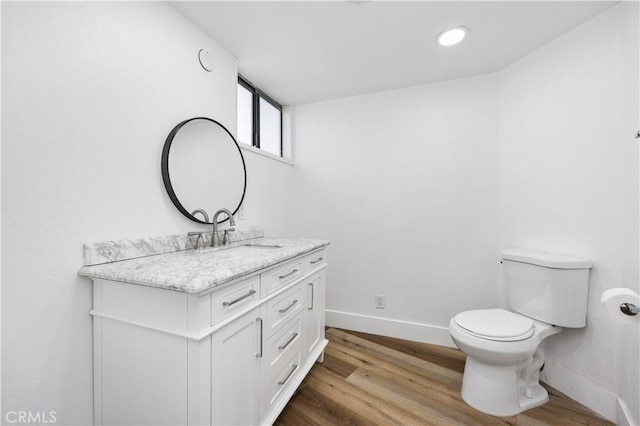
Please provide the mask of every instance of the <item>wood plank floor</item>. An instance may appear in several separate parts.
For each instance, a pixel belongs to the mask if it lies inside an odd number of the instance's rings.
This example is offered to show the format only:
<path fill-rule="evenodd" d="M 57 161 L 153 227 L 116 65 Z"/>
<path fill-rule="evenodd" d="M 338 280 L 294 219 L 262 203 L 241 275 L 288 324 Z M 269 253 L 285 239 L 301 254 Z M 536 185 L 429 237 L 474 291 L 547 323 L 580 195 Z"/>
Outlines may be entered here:
<path fill-rule="evenodd" d="M 459 395 L 466 356 L 459 350 L 339 329 L 329 328 L 326 333 L 329 344 L 326 349 L 324 363 L 316 364 L 274 424 L 283 425 L 438 425 L 613 425 L 554 389 L 546 386 L 551 400 L 543 406 L 512 417 L 494 417 L 486 415 L 466 405 Z"/>

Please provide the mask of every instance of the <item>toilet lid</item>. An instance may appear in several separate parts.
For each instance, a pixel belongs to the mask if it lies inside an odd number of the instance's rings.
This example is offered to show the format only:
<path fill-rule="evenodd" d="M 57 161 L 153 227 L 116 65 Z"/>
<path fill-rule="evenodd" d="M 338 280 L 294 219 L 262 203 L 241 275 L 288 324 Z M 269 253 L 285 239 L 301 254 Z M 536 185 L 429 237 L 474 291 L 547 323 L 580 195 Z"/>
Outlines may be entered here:
<path fill-rule="evenodd" d="M 507 311 L 503 309 L 487 309 L 485 310 L 475 310 L 462 312 L 455 316 L 455 323 L 459 326 L 475 336 L 489 340 L 504 341 L 513 341 L 524 340 L 532 336 L 534 332 L 534 322 L 530 318 Z"/>

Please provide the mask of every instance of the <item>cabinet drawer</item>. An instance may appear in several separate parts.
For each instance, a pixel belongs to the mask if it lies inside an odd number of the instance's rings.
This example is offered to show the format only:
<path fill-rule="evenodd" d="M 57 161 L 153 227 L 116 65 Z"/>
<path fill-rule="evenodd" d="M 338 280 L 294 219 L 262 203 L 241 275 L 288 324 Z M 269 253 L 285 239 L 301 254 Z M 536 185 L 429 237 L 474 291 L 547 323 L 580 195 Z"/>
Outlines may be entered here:
<path fill-rule="evenodd" d="M 267 364 L 264 372 L 270 378 L 281 370 L 284 362 L 289 358 L 290 354 L 300 350 L 303 345 L 302 324 L 303 313 L 301 311 L 294 320 L 282 328 L 269 339 L 264 349 L 264 360 Z"/>
<path fill-rule="evenodd" d="M 272 408 L 280 399 L 296 380 L 297 376 L 301 374 L 302 362 L 302 354 L 300 349 L 296 352 L 292 353 L 290 357 L 286 358 L 286 362 L 284 362 L 281 369 L 275 374 L 266 380 L 262 380 L 261 389 L 260 418 L 264 421 L 265 417 L 271 412 Z"/>
<path fill-rule="evenodd" d="M 263 292 L 263 296 L 268 295 L 292 282 L 298 278 L 304 275 L 304 258 L 300 258 L 287 262 L 279 267 L 265 274 L 266 279 L 264 280 L 265 284 L 265 288 Z"/>
<path fill-rule="evenodd" d="M 265 333 L 267 340 L 282 327 L 296 316 L 299 312 L 303 311 L 304 297 L 301 284 L 298 284 L 278 295 L 266 303 L 266 326 Z"/>
<path fill-rule="evenodd" d="M 212 293 L 211 324 L 214 324 L 236 313 L 260 299 L 260 276 L 255 277 L 233 285 L 221 290 Z"/>
<path fill-rule="evenodd" d="M 305 256 L 306 270 L 308 273 L 326 264 L 326 252 L 324 249 Z"/>

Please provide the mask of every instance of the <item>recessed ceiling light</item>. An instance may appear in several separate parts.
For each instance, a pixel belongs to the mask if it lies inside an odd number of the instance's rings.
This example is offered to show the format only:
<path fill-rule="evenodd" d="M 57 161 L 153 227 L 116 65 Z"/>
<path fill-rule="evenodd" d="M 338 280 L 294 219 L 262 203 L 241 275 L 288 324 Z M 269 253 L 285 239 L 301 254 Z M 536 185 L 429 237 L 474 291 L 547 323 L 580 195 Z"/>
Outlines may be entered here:
<path fill-rule="evenodd" d="M 462 41 L 465 37 L 468 31 L 465 27 L 460 26 L 445 30 L 438 34 L 436 40 L 440 45 L 445 46 L 451 46 L 457 44 Z"/>

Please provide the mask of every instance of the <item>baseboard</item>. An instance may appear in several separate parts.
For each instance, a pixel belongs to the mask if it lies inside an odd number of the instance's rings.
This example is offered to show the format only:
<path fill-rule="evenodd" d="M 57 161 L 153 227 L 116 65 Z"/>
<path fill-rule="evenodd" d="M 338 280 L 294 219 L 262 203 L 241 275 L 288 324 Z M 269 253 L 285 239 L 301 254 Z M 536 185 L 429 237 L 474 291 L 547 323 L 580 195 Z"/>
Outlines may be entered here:
<path fill-rule="evenodd" d="M 589 378 L 566 368 L 558 366 L 546 360 L 544 368 L 540 375 L 540 379 L 554 388 L 595 412 L 606 419 L 619 424 L 616 411 L 618 398 L 615 393 Z"/>
<path fill-rule="evenodd" d="M 624 401 L 619 397 L 617 397 L 616 412 L 616 425 L 621 426 L 637 426 L 640 424 L 638 420 L 634 419 L 628 407 Z"/>
<path fill-rule="evenodd" d="M 447 328 L 443 327 L 420 323 L 377 317 L 333 310 L 325 310 L 326 325 L 329 326 L 362 332 L 415 341 L 449 347 L 455 348 L 456 346 L 450 336 Z"/>

